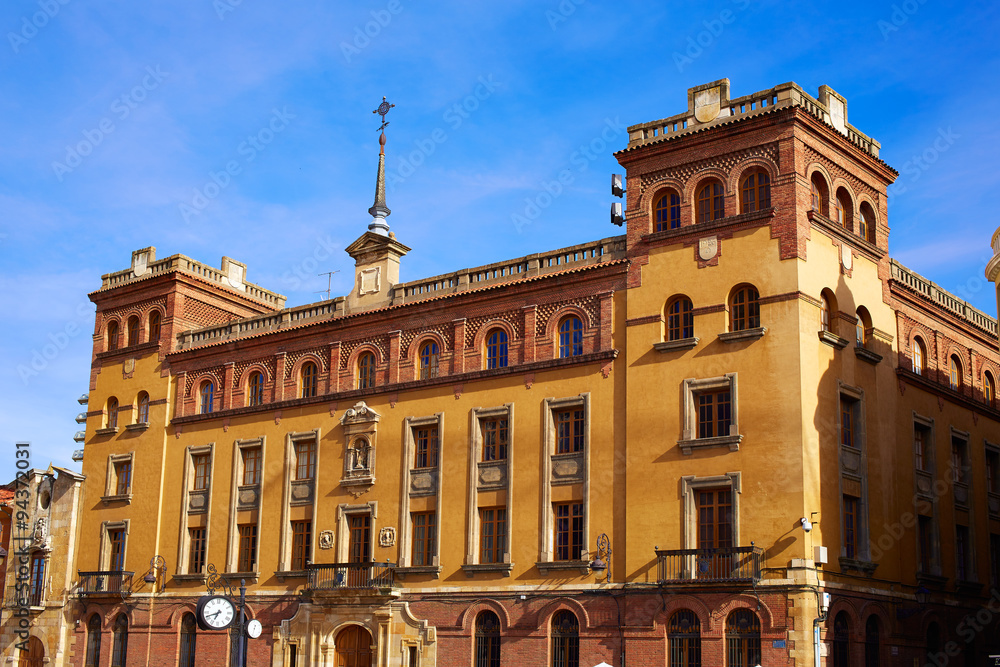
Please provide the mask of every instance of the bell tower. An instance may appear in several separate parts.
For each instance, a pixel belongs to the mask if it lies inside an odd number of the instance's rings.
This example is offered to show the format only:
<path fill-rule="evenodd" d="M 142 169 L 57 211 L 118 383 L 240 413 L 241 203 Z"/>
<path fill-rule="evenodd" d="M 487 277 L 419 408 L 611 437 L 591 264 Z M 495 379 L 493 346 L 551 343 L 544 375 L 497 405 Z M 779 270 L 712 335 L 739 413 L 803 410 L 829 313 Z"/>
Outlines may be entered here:
<path fill-rule="evenodd" d="M 386 139 L 384 131 L 388 123 L 384 117 L 394 105 L 387 102 L 384 96 L 383 101 L 373 113 L 378 113 L 382 118 L 379 141 L 380 147 L 374 202 L 368 211 L 373 217 L 366 232 L 346 248 L 346 252 L 355 260 L 355 280 L 353 288 L 346 298 L 346 304 L 349 311 L 365 310 L 384 305 L 390 300 L 393 286 L 399 282 L 399 271 L 400 259 L 411 249 L 396 240 L 386 220 L 391 213 L 385 201 L 385 149 Z"/>

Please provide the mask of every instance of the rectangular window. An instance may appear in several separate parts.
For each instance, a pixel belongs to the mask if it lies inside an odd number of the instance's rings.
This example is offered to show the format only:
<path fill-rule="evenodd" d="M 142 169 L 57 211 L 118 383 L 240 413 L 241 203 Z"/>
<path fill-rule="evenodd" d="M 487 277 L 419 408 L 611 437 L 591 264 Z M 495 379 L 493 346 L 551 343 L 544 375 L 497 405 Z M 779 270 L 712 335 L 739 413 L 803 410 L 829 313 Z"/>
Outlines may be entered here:
<path fill-rule="evenodd" d="M 125 542 L 125 529 L 114 529 L 108 531 L 109 549 L 109 570 L 114 571 L 122 571 L 124 568 Z"/>
<path fill-rule="evenodd" d="M 487 508 L 480 508 L 480 563 L 484 564 L 504 562 L 504 556 L 506 549 L 506 520 L 507 514 L 506 507 L 491 507 Z"/>
<path fill-rule="evenodd" d="M 209 454 L 200 454 L 192 457 L 194 472 L 194 490 L 203 490 L 208 488 L 209 484 L 210 458 Z"/>
<path fill-rule="evenodd" d="M 130 493 L 132 470 L 132 460 L 125 460 L 114 463 L 114 468 L 117 482 L 116 487 L 116 495 L 126 495 Z"/>
<path fill-rule="evenodd" d="M 858 498 L 845 495 L 843 498 L 843 508 L 844 516 L 843 520 L 844 534 L 844 556 L 851 559 L 857 558 L 858 538 Z"/>
<path fill-rule="evenodd" d="M 206 528 L 189 528 L 189 551 L 188 574 L 200 574 L 204 568 L 206 551 Z"/>
<path fill-rule="evenodd" d="M 426 566 L 433 565 L 433 560 L 436 550 L 436 514 L 432 512 L 411 513 L 413 533 L 412 544 L 412 566 Z"/>
<path fill-rule="evenodd" d="M 720 391 L 710 391 L 700 392 L 696 394 L 698 410 L 698 438 L 706 438 L 728 436 L 730 431 L 731 417 L 731 393 L 728 389 Z"/>
<path fill-rule="evenodd" d="M 584 505 L 580 503 L 556 503 L 554 507 L 556 548 L 555 559 L 559 561 L 575 560 L 580 558 L 583 547 L 584 517 Z"/>
<path fill-rule="evenodd" d="M 952 477 L 954 482 L 959 483 L 967 483 L 967 443 L 963 438 L 952 437 Z"/>
<path fill-rule="evenodd" d="M 349 549 L 349 562 L 356 563 L 367 562 L 371 560 L 370 551 L 370 542 L 371 518 L 369 514 L 359 514 L 349 516 L 349 528 L 350 532 Z"/>
<path fill-rule="evenodd" d="M 559 411 L 555 413 L 556 435 L 556 454 L 579 452 L 583 450 L 585 425 L 583 408 L 576 409 Z"/>
<path fill-rule="evenodd" d="M 733 546 L 733 521 L 732 488 L 701 490 L 697 492 L 699 529 L 698 536 L 698 549 L 727 548 Z"/>
<path fill-rule="evenodd" d="M 481 419 L 481 428 L 483 440 L 483 461 L 504 460 L 508 459 L 508 422 L 506 418 Z"/>
<path fill-rule="evenodd" d="M 840 403 L 841 407 L 841 443 L 843 446 L 861 449 L 861 443 L 859 429 L 860 401 L 841 395 Z"/>
<path fill-rule="evenodd" d="M 993 493 L 1000 493 L 1000 452 L 990 450 L 986 450 L 986 487 L 988 492 Z"/>
<path fill-rule="evenodd" d="M 920 553 L 920 571 L 924 573 L 931 573 L 932 565 L 933 534 L 932 525 L 932 518 L 924 516 L 918 516 L 918 534 Z"/>
<path fill-rule="evenodd" d="M 316 452 L 316 444 L 314 440 L 299 442 L 295 444 L 296 464 L 296 480 L 304 480 L 313 479 L 315 474 Z"/>
<path fill-rule="evenodd" d="M 250 447 L 242 450 L 243 468 L 243 485 L 256 485 L 260 483 L 261 475 L 262 452 L 260 447 Z"/>
<path fill-rule="evenodd" d="M 438 461 L 438 426 L 414 428 L 415 454 L 414 468 L 433 468 L 437 467 Z"/>
<path fill-rule="evenodd" d="M 30 595 L 31 593 L 30 606 L 36 607 L 41 606 L 43 596 L 45 579 L 46 561 L 44 557 L 37 555 L 32 558 L 30 580 Z"/>
<path fill-rule="evenodd" d="M 956 568 L 957 581 L 969 581 L 970 570 L 969 567 L 970 554 L 969 549 L 970 545 L 969 540 L 969 531 L 968 526 L 956 525 L 956 542 L 955 546 Z"/>
<path fill-rule="evenodd" d="M 256 564 L 257 538 L 257 524 L 244 524 L 239 526 L 239 544 L 238 571 L 243 572 L 255 572 Z"/>
<path fill-rule="evenodd" d="M 929 472 L 929 453 L 928 446 L 930 443 L 930 430 L 920 426 L 914 426 L 914 463 L 917 470 Z"/>
<path fill-rule="evenodd" d="M 291 570 L 305 570 L 310 557 L 311 539 L 311 521 L 294 521 L 291 523 L 292 531 L 292 549 Z"/>

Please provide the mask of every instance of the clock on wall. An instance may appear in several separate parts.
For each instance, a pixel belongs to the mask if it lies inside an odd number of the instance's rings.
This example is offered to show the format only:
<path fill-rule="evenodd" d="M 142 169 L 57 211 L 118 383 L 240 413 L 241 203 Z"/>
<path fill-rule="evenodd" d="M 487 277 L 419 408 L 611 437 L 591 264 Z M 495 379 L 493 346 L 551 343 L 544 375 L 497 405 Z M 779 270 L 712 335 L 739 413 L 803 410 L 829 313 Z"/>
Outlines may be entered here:
<path fill-rule="evenodd" d="M 248 622 L 246 628 L 246 632 L 249 637 L 253 639 L 260 637 L 262 630 L 262 626 L 259 620 L 253 619 Z"/>
<path fill-rule="evenodd" d="M 227 596 L 209 595 L 201 598 L 198 603 L 196 616 L 199 626 L 205 630 L 221 630 L 229 627 L 232 623 L 236 616 L 236 606 Z"/>

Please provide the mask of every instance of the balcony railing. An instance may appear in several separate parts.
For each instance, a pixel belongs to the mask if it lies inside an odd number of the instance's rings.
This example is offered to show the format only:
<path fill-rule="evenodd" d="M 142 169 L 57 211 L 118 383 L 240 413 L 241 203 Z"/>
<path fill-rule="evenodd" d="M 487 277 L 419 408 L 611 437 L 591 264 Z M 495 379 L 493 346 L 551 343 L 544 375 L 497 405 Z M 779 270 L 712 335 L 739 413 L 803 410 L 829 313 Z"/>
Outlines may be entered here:
<path fill-rule="evenodd" d="M 353 590 L 389 588 L 394 585 L 395 564 L 370 562 L 361 563 L 308 564 L 307 568 L 308 572 L 308 588 L 314 590 Z"/>
<path fill-rule="evenodd" d="M 134 571 L 94 571 L 88 572 L 78 571 L 80 581 L 78 592 L 81 596 L 97 596 L 118 595 L 125 597 L 131 593 Z"/>
<path fill-rule="evenodd" d="M 34 607 L 38 607 L 42 606 L 44 588 L 25 581 L 8 586 L 4 598 L 4 608 Z"/>
<path fill-rule="evenodd" d="M 725 547 L 705 549 L 656 550 L 658 565 L 658 580 L 662 583 L 701 583 L 756 582 L 760 580 L 763 560 L 763 549 L 755 546 L 748 547 Z"/>

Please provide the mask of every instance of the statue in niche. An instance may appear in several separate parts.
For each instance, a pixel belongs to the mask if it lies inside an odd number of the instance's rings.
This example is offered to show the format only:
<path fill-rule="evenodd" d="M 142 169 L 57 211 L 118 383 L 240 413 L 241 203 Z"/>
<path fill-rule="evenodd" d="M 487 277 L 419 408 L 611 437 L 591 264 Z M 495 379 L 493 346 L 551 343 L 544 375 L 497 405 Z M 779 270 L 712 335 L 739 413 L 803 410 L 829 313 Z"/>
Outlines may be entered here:
<path fill-rule="evenodd" d="M 362 439 L 358 439 L 355 443 L 352 451 L 353 459 L 351 468 L 355 471 L 363 471 L 369 469 L 369 454 L 370 446 L 366 440 Z"/>

